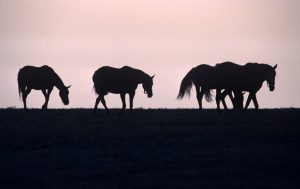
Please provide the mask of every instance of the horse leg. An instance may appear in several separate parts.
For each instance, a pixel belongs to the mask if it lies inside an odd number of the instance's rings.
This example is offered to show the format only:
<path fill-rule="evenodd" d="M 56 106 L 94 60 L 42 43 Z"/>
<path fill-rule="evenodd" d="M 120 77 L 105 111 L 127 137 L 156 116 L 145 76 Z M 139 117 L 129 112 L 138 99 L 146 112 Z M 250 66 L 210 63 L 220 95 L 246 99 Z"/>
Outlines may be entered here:
<path fill-rule="evenodd" d="M 259 106 L 257 101 L 256 94 L 254 94 L 252 100 L 253 98 L 253 102 L 256 110 L 258 113 Z"/>
<path fill-rule="evenodd" d="M 25 89 L 25 90 L 22 94 L 23 103 L 24 105 L 24 109 L 27 109 L 27 106 L 26 99 L 28 95 L 31 91 L 31 90 L 32 89 L 29 88 Z"/>
<path fill-rule="evenodd" d="M 196 98 L 197 96 L 198 106 L 199 104 L 199 109 L 202 110 L 202 99 L 204 94 L 202 90 L 200 92 L 200 87 L 199 86 L 195 86 L 197 95 Z"/>
<path fill-rule="evenodd" d="M 232 94 L 232 91 L 230 91 L 227 93 L 232 103 L 233 109 L 236 109 L 236 103 L 235 99 Z"/>
<path fill-rule="evenodd" d="M 231 93 L 230 91 L 226 90 L 224 90 L 224 91 L 220 93 L 220 99 L 222 102 L 224 109 L 227 110 L 228 109 L 225 101 L 225 97 Z"/>
<path fill-rule="evenodd" d="M 135 92 L 133 92 L 129 94 L 130 102 L 130 114 L 134 113 L 133 112 L 133 101 L 135 94 Z"/>
<path fill-rule="evenodd" d="M 106 100 L 105 102 L 104 96 L 100 96 L 102 97 L 100 98 L 101 102 L 103 105 L 108 115 L 110 115 L 110 112 L 106 105 Z"/>
<path fill-rule="evenodd" d="M 216 89 L 216 100 L 217 106 L 217 110 L 220 114 L 220 106 L 221 94 L 221 90 L 220 89 Z"/>
<path fill-rule="evenodd" d="M 249 93 L 249 96 L 248 96 L 244 110 L 244 114 L 245 113 L 249 105 L 252 98 L 253 98 L 253 94 L 251 93 Z"/>
<path fill-rule="evenodd" d="M 93 114 L 95 114 L 99 103 L 101 98 L 100 95 L 99 95 L 96 100 L 95 105 L 93 110 Z"/>
<path fill-rule="evenodd" d="M 234 109 L 238 110 L 242 110 L 243 108 L 243 101 L 244 97 L 243 96 L 243 92 L 239 90 L 237 91 L 233 91 L 234 95 Z"/>
<path fill-rule="evenodd" d="M 42 92 L 45 98 L 45 103 L 43 104 L 42 109 L 47 109 L 48 105 L 49 98 L 51 93 L 53 89 L 53 87 L 51 88 L 49 88 L 48 91 L 45 89 L 42 90 Z"/>
<path fill-rule="evenodd" d="M 121 115 L 125 109 L 126 108 L 126 104 L 125 99 L 126 93 L 121 93 L 120 95 L 122 102 L 122 109 L 120 110 L 119 115 Z"/>
<path fill-rule="evenodd" d="M 47 109 L 47 105 L 48 101 L 47 97 L 47 93 L 46 89 L 42 89 L 42 92 L 45 98 L 45 102 L 42 106 L 42 109 Z"/>
<path fill-rule="evenodd" d="M 104 97 L 104 95 L 99 95 L 96 100 L 95 105 L 93 110 L 93 114 L 95 114 L 99 103 L 101 100 L 101 102 L 103 105 L 108 115 L 110 115 L 109 109 L 107 108 L 106 103 Z"/>

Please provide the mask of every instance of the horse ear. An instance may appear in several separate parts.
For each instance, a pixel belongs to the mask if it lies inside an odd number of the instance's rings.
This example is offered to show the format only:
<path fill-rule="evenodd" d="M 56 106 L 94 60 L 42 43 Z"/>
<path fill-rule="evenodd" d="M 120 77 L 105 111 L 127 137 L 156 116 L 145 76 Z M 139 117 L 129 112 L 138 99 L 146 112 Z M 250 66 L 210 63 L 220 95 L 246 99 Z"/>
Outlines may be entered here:
<path fill-rule="evenodd" d="M 272 68 L 276 69 L 277 68 L 277 64 Z"/>
<path fill-rule="evenodd" d="M 151 78 L 152 80 L 155 76 L 155 73 Z"/>
<path fill-rule="evenodd" d="M 66 88 L 70 88 L 72 86 L 70 85 Z"/>

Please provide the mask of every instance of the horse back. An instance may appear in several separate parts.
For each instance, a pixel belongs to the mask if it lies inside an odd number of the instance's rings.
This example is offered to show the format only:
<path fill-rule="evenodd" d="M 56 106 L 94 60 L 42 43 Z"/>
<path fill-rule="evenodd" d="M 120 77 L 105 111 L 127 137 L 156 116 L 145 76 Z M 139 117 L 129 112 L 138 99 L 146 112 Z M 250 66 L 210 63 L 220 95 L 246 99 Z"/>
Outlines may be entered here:
<path fill-rule="evenodd" d="M 218 78 L 220 88 L 224 88 L 238 90 L 253 91 L 257 90 L 261 87 L 262 83 L 258 77 L 258 73 L 256 69 L 249 68 L 249 65 L 240 65 L 230 62 L 223 62 L 225 63 L 218 64 L 214 67 L 216 67 L 216 74 Z"/>
<path fill-rule="evenodd" d="M 30 88 L 38 90 L 43 89 L 47 89 L 51 87 L 53 87 L 57 75 L 51 67 L 45 65 L 45 66 L 40 67 L 30 66 L 25 66 L 19 70 L 18 77 L 18 81 L 20 85 L 26 86 Z"/>
<path fill-rule="evenodd" d="M 193 81 L 195 85 L 199 85 L 205 88 L 214 88 L 216 87 L 215 74 L 215 68 L 212 66 L 205 64 L 200 64 L 192 69 L 190 73 Z"/>
<path fill-rule="evenodd" d="M 125 66 L 121 68 L 115 68 L 107 66 L 104 66 L 95 71 L 95 72 L 92 79 L 93 79 L 94 85 L 95 88 L 97 93 L 101 93 L 99 92 L 105 93 L 109 92 L 116 93 L 128 92 L 136 89 L 138 83 L 135 72 L 136 73 L 135 69 L 131 68 L 132 67 Z"/>

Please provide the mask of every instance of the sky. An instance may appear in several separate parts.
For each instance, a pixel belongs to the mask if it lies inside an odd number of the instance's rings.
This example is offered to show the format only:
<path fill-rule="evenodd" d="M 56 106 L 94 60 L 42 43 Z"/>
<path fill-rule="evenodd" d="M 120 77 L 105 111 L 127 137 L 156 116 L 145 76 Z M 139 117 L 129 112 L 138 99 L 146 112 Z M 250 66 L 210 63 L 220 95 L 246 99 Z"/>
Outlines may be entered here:
<path fill-rule="evenodd" d="M 257 95 L 258 101 L 261 108 L 279 108 L 300 107 L 300 10 L 300 1 L 295 0 L 157 0 L 34 0 L 0 0 L 0 108 L 16 107 L 21 109 L 23 105 L 18 95 L 17 74 L 20 68 L 26 65 L 40 66 L 48 65 L 54 69 L 62 79 L 66 85 L 73 85 L 70 89 L 70 103 L 67 107 L 63 105 L 55 88 L 50 97 L 49 108 L 93 108 L 97 96 L 93 91 L 92 76 L 95 70 L 103 66 L 121 67 L 125 65 L 140 69 L 151 75 L 155 74 L 153 89 L 154 96 L 149 99 L 143 92 L 142 85 L 137 88 L 134 104 L 134 108 L 198 108 L 194 89 L 190 97 L 180 101 L 176 100 L 181 80 L 190 69 L 200 64 L 214 65 L 226 61 L 231 61 L 242 65 L 248 62 L 266 63 L 272 65 L 278 64 L 275 91 L 270 92 L 265 82 Z M 27 100 L 29 108 L 40 108 L 45 101 L 41 91 L 32 91 Z M 119 95 L 110 94 L 105 97 L 109 108 L 121 108 L 121 101 Z M 216 108 L 215 102 L 209 103 L 203 100 L 203 108 Z M 231 106 L 230 100 L 226 103 Z"/>

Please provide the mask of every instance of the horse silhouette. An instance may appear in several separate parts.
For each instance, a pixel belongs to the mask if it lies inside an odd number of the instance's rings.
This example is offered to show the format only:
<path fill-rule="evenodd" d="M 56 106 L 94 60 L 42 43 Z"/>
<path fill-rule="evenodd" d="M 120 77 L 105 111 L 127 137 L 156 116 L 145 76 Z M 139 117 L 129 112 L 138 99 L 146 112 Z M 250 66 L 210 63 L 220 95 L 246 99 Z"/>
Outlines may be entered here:
<path fill-rule="evenodd" d="M 245 105 L 244 111 L 246 111 L 252 99 L 256 110 L 258 110 L 259 106 L 257 101 L 256 94 L 261 87 L 264 81 L 266 81 L 270 91 L 273 91 L 275 88 L 275 80 L 277 64 L 273 67 L 267 64 L 249 63 L 242 66 L 231 62 L 224 62 L 215 66 L 216 70 L 216 75 L 218 76 L 216 100 L 218 109 L 219 109 L 219 104 L 221 99 L 220 97 L 221 89 L 231 90 L 236 91 L 245 91 L 250 92 Z"/>
<path fill-rule="evenodd" d="M 69 104 L 69 100 L 68 96 L 69 92 L 68 88 L 71 86 L 66 87 L 60 77 L 56 74 L 52 68 L 46 65 L 40 67 L 29 66 L 25 66 L 19 70 L 17 79 L 18 81 L 19 95 L 22 96 L 23 103 L 24 105 L 24 109 L 27 109 L 26 99 L 28 95 L 31 91 L 32 89 L 37 90 L 41 90 L 45 98 L 45 102 L 42 107 L 42 109 L 47 109 L 50 95 L 54 87 L 55 86 L 59 91 L 60 98 L 62 99 L 63 104 L 67 105 Z"/>
<path fill-rule="evenodd" d="M 202 100 L 203 96 L 205 97 L 206 101 L 210 102 L 213 100 L 212 96 L 211 89 L 217 89 L 218 85 L 218 83 L 217 85 L 218 79 L 216 73 L 215 68 L 216 67 L 205 64 L 201 64 L 191 69 L 185 76 L 181 82 L 179 93 L 177 97 L 177 99 L 182 99 L 186 96 L 190 96 L 192 85 L 194 84 L 196 91 L 196 97 L 198 102 L 199 108 L 200 109 L 202 109 Z M 227 106 L 225 100 L 226 95 L 229 95 L 232 101 L 232 103 L 234 98 L 230 90 L 226 90 L 223 94 L 219 94 L 218 98 L 223 97 L 221 98 L 224 108 L 227 109 Z M 235 105 L 235 103 L 232 104 Z"/>
<path fill-rule="evenodd" d="M 126 106 L 125 98 L 126 94 L 129 94 L 130 106 L 130 112 L 132 115 L 133 101 L 135 95 L 135 91 L 138 85 L 142 84 L 145 94 L 150 98 L 153 96 L 152 89 L 154 75 L 151 77 L 143 71 L 129 67 L 130 66 L 125 66 L 121 68 L 116 68 L 105 66 L 96 70 L 92 78 L 94 83 L 94 87 L 95 91 L 98 95 L 95 104 L 94 108 L 93 113 L 95 113 L 100 100 L 103 105 L 107 113 L 110 114 L 109 109 L 107 108 L 104 96 L 109 93 L 120 94 L 122 102 L 122 108 L 119 113 L 121 115 L 124 110 L 125 110 Z"/>

